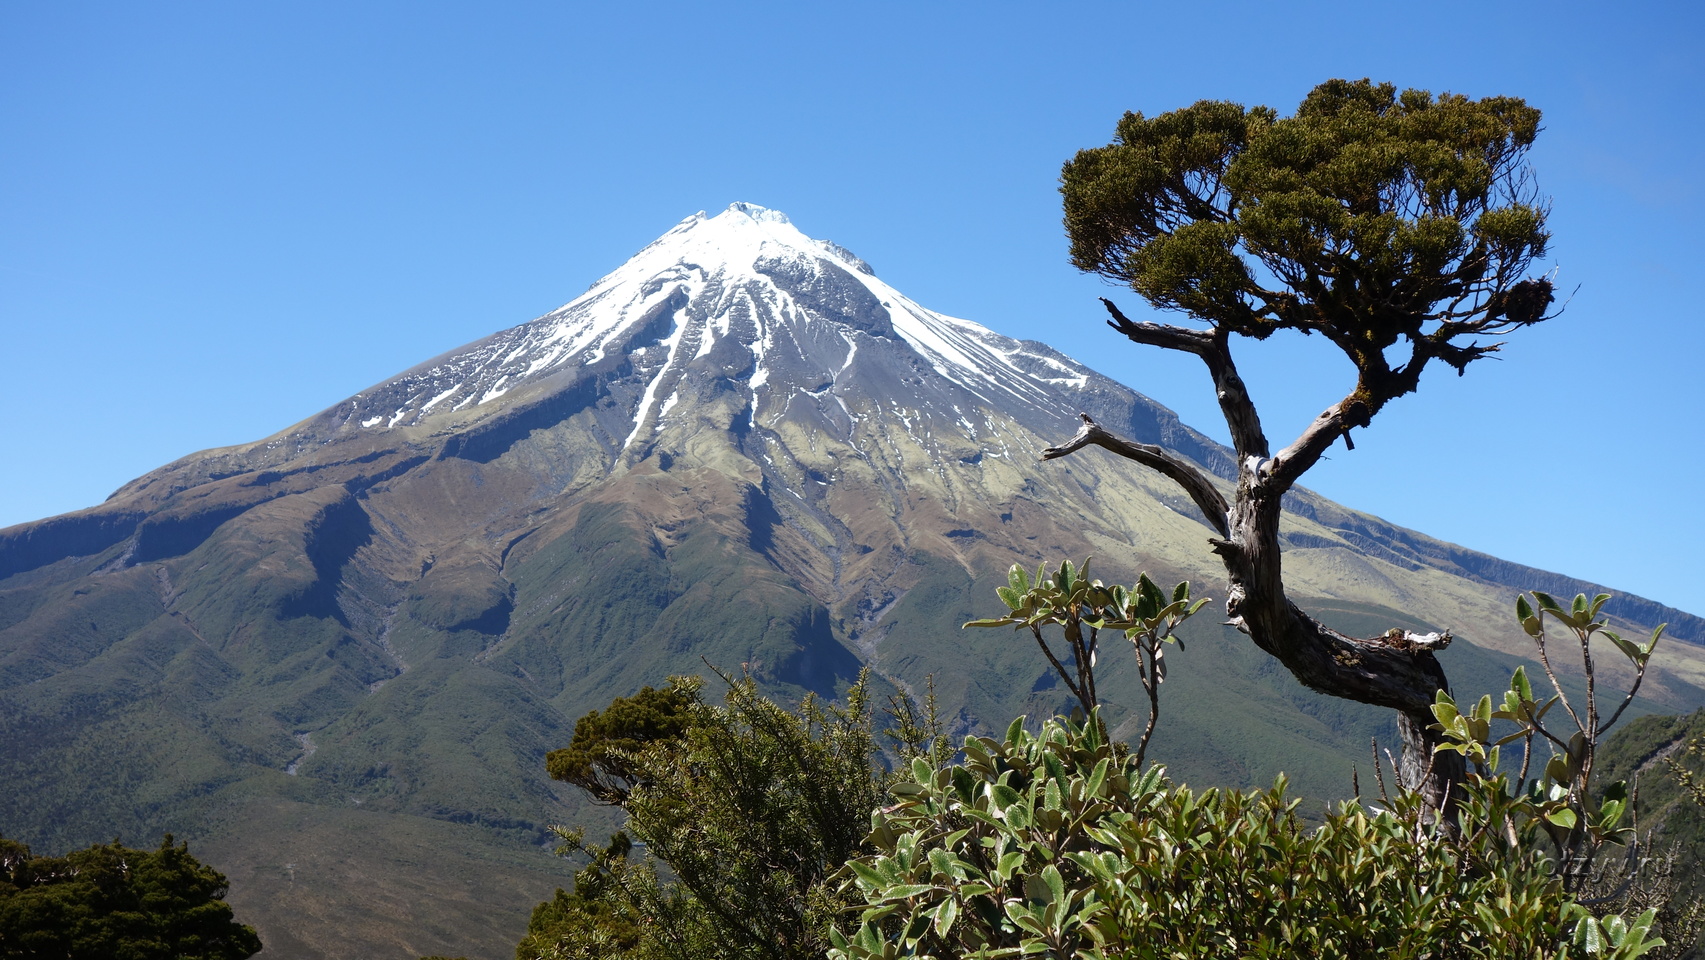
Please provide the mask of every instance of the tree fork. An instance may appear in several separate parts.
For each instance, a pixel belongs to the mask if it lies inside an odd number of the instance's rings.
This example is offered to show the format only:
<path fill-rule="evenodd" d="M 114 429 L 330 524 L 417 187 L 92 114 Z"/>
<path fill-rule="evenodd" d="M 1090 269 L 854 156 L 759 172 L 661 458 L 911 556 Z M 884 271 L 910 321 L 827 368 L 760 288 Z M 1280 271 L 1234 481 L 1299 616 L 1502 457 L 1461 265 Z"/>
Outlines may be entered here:
<path fill-rule="evenodd" d="M 1242 466 L 1235 504 L 1230 508 L 1201 471 L 1155 446 L 1130 442 L 1105 430 L 1086 414 L 1080 414 L 1083 423 L 1071 441 L 1042 451 L 1043 461 L 1067 456 L 1089 446 L 1097 446 L 1161 472 L 1179 484 L 1222 537 L 1209 539 L 1211 550 L 1222 559 L 1228 579 L 1227 621 L 1282 664 L 1305 686 L 1323 694 L 1397 710 L 1402 753 L 1397 772 L 1406 786 L 1419 790 L 1436 809 L 1449 809 L 1466 770 L 1461 757 L 1453 753 L 1434 754 L 1441 737 L 1430 728 L 1436 692 L 1449 689 L 1447 678 L 1433 653 L 1449 644 L 1451 633 L 1419 634 L 1397 628 L 1372 638 L 1354 638 L 1330 629 L 1290 602 L 1283 588 L 1278 537 L 1279 501 L 1283 492 L 1274 485 L 1251 482 L 1260 471 Z"/>

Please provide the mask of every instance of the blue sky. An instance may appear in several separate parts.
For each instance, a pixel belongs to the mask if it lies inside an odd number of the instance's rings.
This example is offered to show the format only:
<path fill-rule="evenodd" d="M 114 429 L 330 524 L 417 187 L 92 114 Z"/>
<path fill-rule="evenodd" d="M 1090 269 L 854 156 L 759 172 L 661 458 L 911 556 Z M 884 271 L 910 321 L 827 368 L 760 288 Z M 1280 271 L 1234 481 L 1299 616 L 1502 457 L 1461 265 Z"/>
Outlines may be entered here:
<path fill-rule="evenodd" d="M 0 9 L 0 458 L 0 527 L 91 505 L 131 478 L 195 450 L 259 439 L 422 360 L 562 304 L 684 216 L 742 199 L 785 211 L 805 233 L 843 243 L 918 302 L 1016 336 L 1042 339 L 1167 404 L 1204 432 L 1225 437 L 1205 377 L 1194 362 L 1128 344 L 1102 327 L 1098 295 L 1140 312 L 1137 297 L 1076 273 L 1066 261 L 1056 188 L 1059 165 L 1077 149 L 1105 143 L 1123 110 L 1156 113 L 1207 97 L 1290 110 L 1320 79 L 1365 76 L 1435 91 L 1522 96 L 1546 113 L 1533 168 L 1552 202 L 1558 285 L 1578 290 L 1563 317 L 1513 337 L 1500 360 L 1433 375 L 1305 479 L 1330 497 L 1439 537 L 1705 613 L 1698 544 L 1705 541 L 1698 369 L 1705 340 L 1696 303 L 1705 19 L 1695 4 L 1049 4 L 91 3 L 11 1 Z M 1274 441 L 1283 443 L 1348 386 L 1348 363 L 1303 340 L 1246 345 L 1239 355 Z"/>

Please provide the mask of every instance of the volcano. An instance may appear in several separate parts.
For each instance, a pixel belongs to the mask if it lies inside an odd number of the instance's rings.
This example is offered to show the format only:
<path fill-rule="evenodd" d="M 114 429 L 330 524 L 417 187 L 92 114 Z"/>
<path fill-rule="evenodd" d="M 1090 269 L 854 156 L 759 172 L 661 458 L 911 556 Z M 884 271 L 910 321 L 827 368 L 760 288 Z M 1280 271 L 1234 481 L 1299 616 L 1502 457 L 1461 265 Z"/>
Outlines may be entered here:
<path fill-rule="evenodd" d="M 543 754 L 566 743 L 577 716 L 674 674 L 745 670 L 775 696 L 834 695 L 866 669 L 894 694 L 933 687 L 956 735 L 1062 709 L 1068 700 L 1027 636 L 958 628 L 995 608 L 1007 565 L 1094 558 L 1095 576 L 1195 581 L 1197 596 L 1222 596 L 1208 525 L 1171 482 L 1109 456 L 1040 463 L 1037 452 L 1070 436 L 1082 411 L 1122 436 L 1162 446 L 1227 482 L 1231 454 L 1150 399 L 1045 346 L 930 311 L 889 286 L 848 249 L 804 235 L 780 212 L 738 202 L 720 214 L 689 216 L 560 310 L 431 359 L 264 440 L 190 455 L 132 481 L 95 508 L 0 530 L 0 831 L 52 852 L 120 835 L 134 844 L 170 830 L 230 876 L 238 917 L 259 927 L 270 958 L 511 954 L 532 905 L 568 879 L 546 825 L 599 817 L 544 774 Z M 1283 524 L 1288 592 L 1343 631 L 1450 628 L 1459 640 L 1442 659 L 1459 690 L 1493 689 L 1528 649 L 1509 605 L 1520 588 L 1570 595 L 1596 586 L 1442 543 L 1297 490 Z M 1390 714 L 1312 695 L 1230 630 L 1196 622 L 1167 686 L 1156 755 L 1182 780 L 1244 786 L 1286 770 L 1305 794 L 1342 795 L 1371 735 L 1393 743 Z M 1610 609 L 1630 631 L 1667 621 L 1677 642 L 1643 689 L 1655 705 L 1685 710 L 1705 703 L 1705 620 L 1625 595 Z M 1141 696 L 1128 665 L 1110 657 L 1101 686 L 1117 733 L 1130 734 Z"/>

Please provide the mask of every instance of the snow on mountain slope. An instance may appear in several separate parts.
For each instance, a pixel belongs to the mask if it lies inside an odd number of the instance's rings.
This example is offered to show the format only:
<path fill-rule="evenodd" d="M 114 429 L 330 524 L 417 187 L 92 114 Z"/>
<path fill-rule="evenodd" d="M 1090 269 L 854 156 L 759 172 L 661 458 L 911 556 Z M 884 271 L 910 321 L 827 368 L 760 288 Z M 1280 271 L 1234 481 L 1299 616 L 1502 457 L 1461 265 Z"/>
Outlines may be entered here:
<path fill-rule="evenodd" d="M 876 277 L 868 264 L 836 244 L 806 237 L 781 212 L 737 202 L 717 216 L 689 216 L 576 299 L 549 314 L 437 358 L 352 399 L 338 409 L 341 430 L 376 430 L 420 424 L 432 416 L 497 402 L 524 385 L 580 371 L 625 354 L 646 378 L 627 444 L 649 424 L 653 429 L 677 402 L 673 389 L 686 367 L 731 340 L 748 357 L 745 382 L 753 392 L 753 418 L 801 388 L 831 393 L 868 338 L 902 340 L 938 374 L 986 404 L 1002 406 L 1015 402 L 1055 417 L 1075 412 L 1060 399 L 1066 388 L 1083 388 L 1091 371 L 1046 347 L 1001 336 L 977 324 L 929 311 Z"/>

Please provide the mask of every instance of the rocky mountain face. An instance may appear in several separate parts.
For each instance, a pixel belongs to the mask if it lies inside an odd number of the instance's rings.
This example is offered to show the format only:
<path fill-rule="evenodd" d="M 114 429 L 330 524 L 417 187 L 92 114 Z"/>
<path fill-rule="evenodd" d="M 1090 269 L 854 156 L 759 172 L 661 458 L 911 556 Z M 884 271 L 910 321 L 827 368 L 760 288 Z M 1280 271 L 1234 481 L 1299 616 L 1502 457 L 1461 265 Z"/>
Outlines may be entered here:
<path fill-rule="evenodd" d="M 718 215 L 689 217 L 562 309 L 428 361 L 265 440 L 189 456 L 131 482 L 98 507 L 0 532 L 0 829 L 45 852 L 119 835 L 137 843 L 170 829 L 231 875 L 238 915 L 259 926 L 270 957 L 509 955 L 531 905 L 567 879 L 545 825 L 598 816 L 543 775 L 543 753 L 566 742 L 576 717 L 674 673 L 748 670 L 781 696 L 836 693 L 868 666 L 887 690 L 918 691 L 930 677 L 957 733 L 1063 707 L 1065 700 L 1028 637 L 958 627 L 990 612 L 1008 564 L 1094 557 L 1098 576 L 1194 581 L 1210 597 L 1219 578 L 1199 514 L 1166 480 L 1107 456 L 1038 464 L 1037 451 L 1070 435 L 1080 410 L 1131 439 L 1163 445 L 1225 478 L 1229 454 L 1152 401 L 1039 343 L 1014 340 L 914 304 L 843 247 L 808 238 L 777 212 L 741 203 Z M 1569 595 L 1592 586 L 1448 545 L 1299 491 L 1284 524 L 1291 593 L 1346 631 L 1445 625 L 1461 638 L 1443 660 L 1459 690 L 1491 689 L 1527 648 L 1508 611 L 1515 590 L 1534 587 Z M 1156 754 L 1187 780 L 1235 784 L 1267 781 L 1282 767 L 1316 796 L 1347 791 L 1349 761 L 1390 718 L 1305 692 L 1241 638 L 1205 623 L 1172 672 Z M 1665 620 L 1682 640 L 1645 689 L 1662 706 L 1705 704 L 1705 620 L 1629 596 L 1613 608 L 1635 631 Z M 1135 715 L 1138 688 L 1116 657 L 1102 684 L 1116 723 Z"/>

